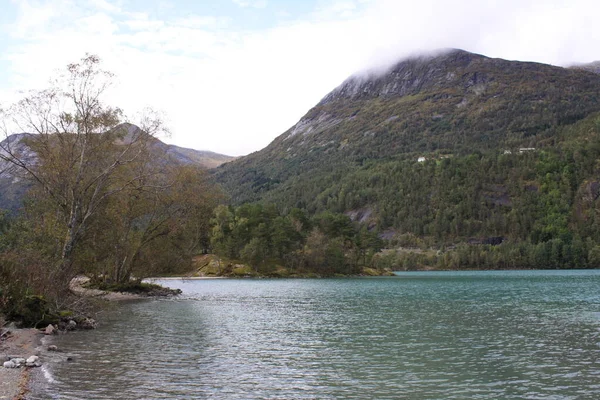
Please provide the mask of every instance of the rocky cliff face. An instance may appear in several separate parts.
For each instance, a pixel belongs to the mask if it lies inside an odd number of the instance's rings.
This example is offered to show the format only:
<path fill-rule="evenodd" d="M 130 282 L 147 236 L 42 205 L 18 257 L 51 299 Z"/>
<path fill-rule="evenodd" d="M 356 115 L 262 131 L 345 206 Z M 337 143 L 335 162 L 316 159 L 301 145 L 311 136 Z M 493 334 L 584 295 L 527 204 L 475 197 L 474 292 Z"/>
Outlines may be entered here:
<path fill-rule="evenodd" d="M 495 65 L 501 68 L 510 62 L 504 60 L 494 59 L 460 50 L 451 49 L 442 52 L 437 55 L 426 55 L 418 56 L 401 61 L 385 72 L 365 72 L 351 77 L 325 97 L 318 105 L 324 105 L 335 101 L 399 97 L 415 94 L 431 89 L 437 89 L 447 87 L 462 86 L 466 89 L 479 84 L 486 84 L 491 78 L 482 71 L 477 71 L 481 67 Z"/>
<path fill-rule="evenodd" d="M 294 126 L 261 152 L 264 157 L 307 157 L 306 152 L 345 153 L 364 154 L 368 157 L 384 157 L 407 152 L 441 150 L 448 151 L 484 149 L 500 145 L 509 146 L 522 145 L 528 148 L 552 127 L 571 123 L 600 108 L 593 90 L 600 89 L 600 78 L 577 71 L 541 64 L 494 59 L 460 50 L 451 50 L 441 54 L 417 57 L 399 62 L 384 74 L 369 73 L 353 76 L 325 97 Z"/>

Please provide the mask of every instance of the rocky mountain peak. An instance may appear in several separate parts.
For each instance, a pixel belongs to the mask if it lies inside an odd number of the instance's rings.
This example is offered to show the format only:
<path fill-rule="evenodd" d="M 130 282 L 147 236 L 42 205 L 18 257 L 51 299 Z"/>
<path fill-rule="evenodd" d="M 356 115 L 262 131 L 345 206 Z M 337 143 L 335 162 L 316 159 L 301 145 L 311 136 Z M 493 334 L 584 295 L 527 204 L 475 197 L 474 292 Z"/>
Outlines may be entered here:
<path fill-rule="evenodd" d="M 418 93 L 423 90 L 438 87 L 444 87 L 458 83 L 462 83 L 467 86 L 481 83 L 487 79 L 484 73 L 478 72 L 478 66 L 481 67 L 490 62 L 494 63 L 505 62 L 504 60 L 493 59 L 458 49 L 446 49 L 439 52 L 409 57 L 398 62 L 384 71 L 369 71 L 353 75 L 323 99 L 318 105 L 323 105 L 338 100 L 356 100 L 380 97 L 399 97 Z M 465 76 L 467 72 L 472 73 Z"/>

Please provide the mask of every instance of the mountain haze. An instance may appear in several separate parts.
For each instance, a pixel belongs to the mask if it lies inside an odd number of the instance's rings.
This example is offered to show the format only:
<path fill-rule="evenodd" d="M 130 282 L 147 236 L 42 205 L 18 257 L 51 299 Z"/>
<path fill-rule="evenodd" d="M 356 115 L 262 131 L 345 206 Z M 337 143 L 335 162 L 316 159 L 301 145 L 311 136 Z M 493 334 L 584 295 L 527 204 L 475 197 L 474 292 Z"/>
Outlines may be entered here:
<path fill-rule="evenodd" d="M 584 70 L 600 74 L 600 61 L 595 61 L 595 62 L 573 66 L 574 67 L 571 68 Z"/>

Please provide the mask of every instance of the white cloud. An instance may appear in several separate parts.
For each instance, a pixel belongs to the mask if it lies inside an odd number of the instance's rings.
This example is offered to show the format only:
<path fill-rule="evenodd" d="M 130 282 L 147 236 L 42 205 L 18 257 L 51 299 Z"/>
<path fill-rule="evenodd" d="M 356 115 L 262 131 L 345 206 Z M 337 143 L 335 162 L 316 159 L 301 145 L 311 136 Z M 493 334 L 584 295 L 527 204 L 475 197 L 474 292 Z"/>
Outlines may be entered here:
<path fill-rule="evenodd" d="M 195 15 L 191 15 L 184 18 L 180 18 L 174 22 L 174 25 L 189 28 L 208 28 L 212 29 L 219 28 L 224 28 L 228 27 L 231 23 L 231 19 L 226 17 L 204 16 Z"/>
<path fill-rule="evenodd" d="M 600 31 L 595 28 L 591 16 L 600 11 L 600 3 L 594 0 L 467 0 L 450 2 L 430 0 L 415 2 L 388 0 L 378 0 L 373 2 L 365 16 L 365 30 L 371 33 L 373 43 L 377 43 L 379 49 L 371 50 L 371 57 L 385 59 L 416 50 L 446 47 L 459 47 L 493 56 L 558 64 L 600 56 Z"/>
<path fill-rule="evenodd" d="M 136 31 L 155 31 L 161 28 L 165 25 L 165 21 L 155 20 L 151 20 L 147 14 L 136 13 L 128 16 L 129 17 L 121 22 L 130 29 Z"/>
<path fill-rule="evenodd" d="M 248 8 L 248 7 L 260 9 L 266 8 L 268 4 L 268 0 L 233 0 L 233 3 L 243 8 Z"/>
<path fill-rule="evenodd" d="M 336 0 L 331 2 L 329 1 L 320 3 L 314 13 L 315 17 L 320 19 L 341 18 L 346 19 L 355 16 L 358 8 L 357 2 L 350 0 Z"/>
<path fill-rule="evenodd" d="M 111 102 L 133 113 L 148 105 L 164 110 L 169 118 L 174 141 L 179 145 L 237 155 L 260 149 L 295 123 L 304 113 L 350 74 L 360 69 L 389 63 L 418 50 L 445 47 L 458 47 L 496 57 L 562 64 L 600 59 L 600 34 L 593 20 L 600 10 L 600 5 L 591 0 L 480 0 L 447 1 L 351 0 L 322 1 L 311 16 L 303 19 L 293 15 L 284 25 L 250 31 L 236 27 L 232 19 L 206 15 L 189 15 L 184 18 L 170 20 L 131 11 L 104 0 L 82 6 L 67 0 L 48 0 L 41 3 L 19 2 L 19 17 L 6 33 L 16 40 L 0 57 L 10 63 L 10 69 L 1 73 L 10 79 L 10 90 L 0 91 L 0 100 L 14 98 L 17 89 L 42 88 L 56 69 L 82 57 L 87 52 L 101 55 L 106 67 L 117 74 L 119 86 L 111 93 Z"/>
<path fill-rule="evenodd" d="M 121 7 L 117 5 L 113 4 L 108 1 L 104 0 L 88 0 L 88 3 L 93 7 L 101 11 L 114 13 L 118 13 L 121 12 Z"/>
<path fill-rule="evenodd" d="M 5 29 L 10 32 L 11 36 L 19 38 L 30 37 L 38 33 L 41 27 L 45 27 L 54 19 L 63 15 L 67 14 L 71 4 L 67 1 L 58 1 L 42 3 L 25 0 L 18 3 L 18 18 L 17 22 L 6 27 Z"/>

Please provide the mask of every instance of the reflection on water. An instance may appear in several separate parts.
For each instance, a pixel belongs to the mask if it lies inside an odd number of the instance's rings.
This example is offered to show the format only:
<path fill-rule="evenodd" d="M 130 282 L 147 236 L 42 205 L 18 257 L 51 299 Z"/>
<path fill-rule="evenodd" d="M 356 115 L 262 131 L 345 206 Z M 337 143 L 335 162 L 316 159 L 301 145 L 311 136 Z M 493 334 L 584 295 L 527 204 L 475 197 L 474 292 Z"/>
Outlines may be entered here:
<path fill-rule="evenodd" d="M 56 382 L 41 388 L 32 398 L 89 399 L 199 399 L 597 399 L 600 386 L 600 273 L 595 271 L 549 272 L 492 272 L 408 273 L 392 278 L 297 280 L 240 280 L 166 281 L 167 285 L 183 289 L 181 298 L 126 303 L 105 314 L 99 329 L 56 337 L 57 346 L 75 355 L 75 362 L 52 364 L 50 370 Z"/>

